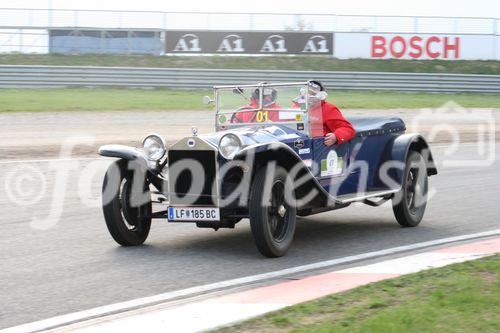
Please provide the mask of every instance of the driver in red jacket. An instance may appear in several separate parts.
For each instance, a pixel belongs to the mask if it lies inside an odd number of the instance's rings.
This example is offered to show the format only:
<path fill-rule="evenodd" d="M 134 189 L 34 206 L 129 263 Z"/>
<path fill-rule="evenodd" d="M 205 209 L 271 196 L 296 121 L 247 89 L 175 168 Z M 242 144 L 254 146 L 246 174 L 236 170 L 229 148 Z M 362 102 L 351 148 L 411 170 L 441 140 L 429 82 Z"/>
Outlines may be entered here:
<path fill-rule="evenodd" d="M 237 123 L 267 122 L 270 121 L 272 122 L 279 121 L 279 112 L 278 110 L 283 108 L 277 103 L 277 97 L 278 93 L 276 89 L 269 87 L 267 87 L 262 89 L 262 107 L 266 110 L 256 111 L 243 111 L 246 109 L 259 109 L 260 89 L 262 88 L 256 88 L 252 90 L 251 96 L 249 99 L 249 104 L 240 108 L 240 111 L 233 115 L 232 122 Z"/>
<path fill-rule="evenodd" d="M 317 81 L 310 81 L 310 84 L 314 90 L 319 90 L 323 96 L 321 103 L 323 123 L 323 129 L 325 138 L 324 143 L 325 145 L 330 146 L 336 144 L 341 144 L 350 140 L 354 137 L 355 131 L 351 123 L 345 119 L 340 110 L 334 105 L 326 101 L 326 94 L 325 89 L 321 82 Z"/>

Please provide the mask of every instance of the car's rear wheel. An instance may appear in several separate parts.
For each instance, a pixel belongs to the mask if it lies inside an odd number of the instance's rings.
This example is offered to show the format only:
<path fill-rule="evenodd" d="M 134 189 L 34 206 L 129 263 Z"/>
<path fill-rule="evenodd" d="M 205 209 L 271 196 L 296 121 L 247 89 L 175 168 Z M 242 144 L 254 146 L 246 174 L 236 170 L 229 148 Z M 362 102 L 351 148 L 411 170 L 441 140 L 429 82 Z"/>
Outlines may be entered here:
<path fill-rule="evenodd" d="M 401 191 L 394 196 L 393 201 L 393 211 L 398 222 L 401 226 L 408 227 L 416 227 L 421 221 L 425 211 L 427 202 L 428 178 L 426 164 L 421 154 L 412 150 L 408 156 L 403 176 L 403 182 Z"/>
<path fill-rule="evenodd" d="M 250 222 L 252 233 L 254 237 L 256 245 L 261 254 L 267 257 L 279 257 L 284 255 L 289 248 L 292 242 L 295 230 L 296 220 L 296 211 L 295 202 L 292 194 L 293 188 L 293 184 L 285 169 L 281 167 L 277 167 L 273 175 L 268 175 L 266 167 L 262 167 L 257 173 L 252 184 L 252 188 L 249 207 Z"/>
<path fill-rule="evenodd" d="M 119 244 L 125 246 L 134 246 L 143 244 L 149 233 L 151 222 L 152 203 L 148 185 L 145 175 L 141 172 L 135 172 L 128 167 L 128 163 L 134 163 L 124 160 L 120 160 L 110 165 L 105 176 L 103 186 L 103 211 L 107 227 L 114 240 Z M 134 183 L 134 177 L 140 177 L 137 183 Z"/>

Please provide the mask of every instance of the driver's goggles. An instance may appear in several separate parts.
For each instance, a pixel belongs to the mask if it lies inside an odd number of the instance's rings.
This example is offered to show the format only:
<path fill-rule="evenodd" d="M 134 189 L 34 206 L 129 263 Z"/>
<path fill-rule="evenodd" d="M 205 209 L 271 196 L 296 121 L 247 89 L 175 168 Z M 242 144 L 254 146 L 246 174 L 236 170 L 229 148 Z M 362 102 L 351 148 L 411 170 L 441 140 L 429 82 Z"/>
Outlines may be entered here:
<path fill-rule="evenodd" d="M 272 95 L 273 93 L 273 89 L 269 88 L 264 88 L 263 91 L 263 95 Z"/>

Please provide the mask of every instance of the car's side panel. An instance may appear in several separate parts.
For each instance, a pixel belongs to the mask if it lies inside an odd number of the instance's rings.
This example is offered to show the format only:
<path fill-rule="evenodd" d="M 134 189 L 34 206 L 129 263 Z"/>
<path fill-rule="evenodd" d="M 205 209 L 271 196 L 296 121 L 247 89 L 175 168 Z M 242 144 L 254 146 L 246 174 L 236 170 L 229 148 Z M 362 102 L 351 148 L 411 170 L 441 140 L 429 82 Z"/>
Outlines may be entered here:
<path fill-rule="evenodd" d="M 337 191 L 338 195 L 344 195 L 354 193 L 361 193 L 369 191 L 387 189 L 384 187 L 379 187 L 377 180 L 378 167 L 381 162 L 383 153 L 388 142 L 392 141 L 393 135 L 385 134 L 362 136 L 357 136 L 349 142 L 350 152 L 347 164 L 348 168 L 346 172 L 345 178 Z"/>
<path fill-rule="evenodd" d="M 321 185 L 332 195 L 342 195 L 341 190 L 337 191 L 337 188 L 343 189 L 342 182 L 348 178 L 349 170 L 350 143 L 349 142 L 339 145 L 334 145 L 330 147 L 324 144 L 324 137 L 313 138 L 314 163 L 315 165 L 314 174 L 318 179 Z"/>
<path fill-rule="evenodd" d="M 296 179 L 302 178 L 306 180 L 297 190 L 297 197 L 302 197 L 312 192 L 317 194 L 314 200 L 309 200 L 305 206 L 298 208 L 334 206 L 341 203 L 333 197 L 324 189 L 308 167 L 304 163 L 301 158 L 294 150 L 284 143 L 280 142 L 273 142 L 256 145 L 243 149 L 239 154 L 235 156 L 234 160 L 245 160 L 249 155 L 253 155 L 254 159 L 254 173 L 261 167 L 267 166 L 270 162 L 275 161 L 280 165 L 284 167 L 289 171 L 296 175 Z"/>
<path fill-rule="evenodd" d="M 306 160 L 312 160 L 313 156 L 313 150 L 314 152 L 313 144 L 312 140 L 306 137 L 303 137 L 292 140 L 284 140 L 283 143 L 284 143 L 290 147 L 303 161 Z"/>

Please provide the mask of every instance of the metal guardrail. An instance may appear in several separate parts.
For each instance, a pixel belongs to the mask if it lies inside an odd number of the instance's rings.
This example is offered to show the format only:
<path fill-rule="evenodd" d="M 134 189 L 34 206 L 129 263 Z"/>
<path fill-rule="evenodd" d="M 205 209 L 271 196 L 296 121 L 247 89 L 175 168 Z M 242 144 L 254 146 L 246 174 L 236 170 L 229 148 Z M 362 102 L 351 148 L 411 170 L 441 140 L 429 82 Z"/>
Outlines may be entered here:
<path fill-rule="evenodd" d="M 0 69 L 0 88 L 44 88 L 67 87 L 104 87 L 167 88 L 209 88 L 215 85 L 252 83 L 265 81 L 270 82 L 280 82 L 303 81 L 314 79 L 322 81 L 329 89 L 344 90 L 378 90 L 428 92 L 467 92 L 500 93 L 500 75 L 441 74 L 419 73 L 314 71 L 253 70 L 217 69 L 148 68 L 106 67 L 37 66 L 18 66 L 2 65 Z"/>

